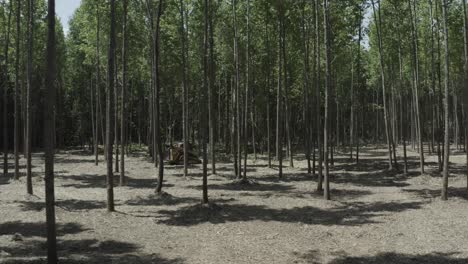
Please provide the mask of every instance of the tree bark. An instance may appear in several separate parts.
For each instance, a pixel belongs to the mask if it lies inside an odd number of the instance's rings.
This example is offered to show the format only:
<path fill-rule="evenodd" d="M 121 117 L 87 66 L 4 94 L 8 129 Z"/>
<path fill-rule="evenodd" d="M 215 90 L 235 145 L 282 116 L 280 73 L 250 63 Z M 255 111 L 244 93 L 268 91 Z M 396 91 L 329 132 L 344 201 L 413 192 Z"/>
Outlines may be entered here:
<path fill-rule="evenodd" d="M 320 98 L 321 92 L 321 48 L 319 20 L 320 0 L 315 0 L 315 25 L 314 29 L 315 33 L 315 72 L 314 70 L 316 85 L 316 128 L 316 132 L 318 155 L 318 176 L 317 191 L 323 191 L 323 157 L 322 152 L 323 148 L 322 143 L 322 133 L 323 129 L 321 119 L 321 102 Z"/>
<path fill-rule="evenodd" d="M 280 180 L 283 176 L 282 159 L 282 113 L 282 83 L 283 85 L 282 72 L 283 67 L 282 64 L 282 54 L 281 50 L 283 43 L 282 37 L 283 25 L 283 2 L 284 1 L 280 0 L 278 10 L 278 34 L 278 39 L 279 43 L 278 44 L 278 79 L 277 100 L 276 135 L 276 156 L 278 160 L 278 170 L 279 176 Z"/>
<path fill-rule="evenodd" d="M 163 0 L 160 0 L 158 5 L 154 37 L 154 72 L 155 98 L 154 96 L 155 104 L 155 123 L 154 127 L 155 131 L 155 140 L 157 152 L 158 160 L 158 183 L 156 191 L 158 194 L 162 194 L 162 189 L 164 182 L 164 174 L 163 149 L 163 145 L 160 133 L 161 129 L 161 119 L 160 100 L 161 102 L 160 93 L 160 74 L 159 70 L 160 54 L 160 24 L 162 13 L 163 4 Z"/>
<path fill-rule="evenodd" d="M 466 5 L 466 0 L 462 0 L 463 5 L 463 9 L 464 37 L 464 83 L 463 87 L 464 87 L 463 91 L 464 91 L 463 97 L 464 111 L 464 117 L 465 143 L 466 163 L 467 171 L 466 169 L 467 185 L 467 191 L 468 189 L 468 131 L 468 75 L 468 23 Z"/>
<path fill-rule="evenodd" d="M 208 133 L 206 115 L 208 111 L 206 103 L 207 103 L 208 81 L 209 76 L 208 67 L 208 60 L 209 54 L 208 47 L 209 35 L 208 26 L 209 22 L 208 20 L 209 4 L 209 0 L 204 0 L 204 37 L 203 44 L 204 48 L 203 65 L 203 70 L 204 78 L 203 76 L 202 105 L 201 125 L 200 127 L 202 139 L 203 172 L 202 181 L 202 190 L 203 188 L 202 197 L 202 203 L 207 205 L 208 201 L 207 174 L 207 165 L 208 161 L 207 152 L 207 139 Z"/>
<path fill-rule="evenodd" d="M 99 132 L 100 124 L 102 127 L 100 112 L 101 114 L 100 100 L 101 102 L 100 85 L 100 29 L 100 21 L 99 6 L 97 3 L 96 6 L 97 31 L 96 35 L 96 103 L 95 108 L 96 106 L 95 115 L 96 113 L 95 122 L 96 122 L 95 127 L 95 131 L 96 139 L 94 148 L 95 162 L 96 167 L 99 162 Z"/>
<path fill-rule="evenodd" d="M 377 12 L 376 12 L 374 0 L 371 0 L 373 11 L 374 20 L 376 24 L 378 39 L 379 52 L 380 66 L 381 82 L 383 98 L 384 117 L 385 127 L 385 132 L 389 157 L 389 169 L 393 169 L 392 159 L 392 155 L 391 138 L 389 132 L 389 127 L 387 105 L 385 81 L 384 63 L 383 54 L 381 27 L 382 25 L 380 12 L 381 8 L 379 5 L 379 15 L 377 20 Z"/>
<path fill-rule="evenodd" d="M 120 186 L 124 186 L 126 181 L 125 174 L 125 155 L 126 139 L 127 141 L 126 134 L 126 124 L 127 112 L 126 104 L 127 74 L 127 26 L 128 4 L 128 0 L 123 0 L 123 13 L 124 11 L 123 20 L 123 35 L 122 58 L 123 62 L 122 71 L 122 75 L 121 108 L 121 149 L 120 172 Z"/>
<path fill-rule="evenodd" d="M 114 184 L 113 180 L 113 154 L 114 134 L 113 132 L 115 119 L 114 112 L 114 85 L 115 49 L 116 38 L 115 33 L 115 26 L 116 22 L 115 13 L 115 0 L 111 0 L 110 5 L 111 12 L 110 25 L 109 45 L 108 58 L 108 71 L 107 82 L 108 84 L 106 96 L 106 123 L 107 167 L 107 210 L 110 212 L 115 211 L 114 202 L 114 195 L 113 188 Z"/>
<path fill-rule="evenodd" d="M 11 23 L 12 7 L 12 3 L 10 0 L 8 7 L 9 10 L 8 15 L 7 29 L 5 42 L 4 59 L 4 70 L 2 71 L 3 77 L 3 84 L 2 82 L 3 90 L 3 171 L 4 177 L 8 177 L 8 143 L 9 139 L 8 134 L 8 101 L 9 79 L 8 67 L 9 63 L 9 47 L 10 37 Z"/>
<path fill-rule="evenodd" d="M 58 263 L 56 242 L 55 205 L 54 180 L 54 165 L 55 143 L 54 130 L 55 132 L 55 106 L 56 100 L 55 96 L 56 62 L 55 22 L 55 0 L 48 0 L 48 12 L 47 19 L 48 23 L 47 52 L 47 68 L 45 97 L 44 122 L 45 170 L 45 193 L 46 215 L 47 249 L 47 262 L 50 264 L 54 264 Z"/>
<path fill-rule="evenodd" d="M 31 138 L 32 140 L 31 131 L 32 120 L 31 115 L 32 115 L 31 106 L 31 95 L 33 87 L 33 82 L 32 78 L 33 70 L 33 38 L 34 16 L 34 0 L 29 0 L 28 3 L 28 42 L 27 70 L 27 80 L 26 103 L 26 121 L 25 119 L 26 133 L 25 142 L 27 165 L 26 163 L 27 171 L 27 179 L 26 181 L 27 193 L 33 195 L 32 176 L 32 169 Z"/>
<path fill-rule="evenodd" d="M 329 92 L 331 84 L 331 49 L 330 45 L 329 12 L 329 0 L 323 0 L 324 24 L 324 40 L 326 49 L 325 56 L 325 76 L 326 74 L 325 83 L 325 91 L 324 124 L 324 161 L 325 167 L 324 182 L 325 186 L 324 191 L 324 197 L 326 200 L 330 200 L 330 182 L 329 175 L 328 152 L 328 126 L 329 122 L 328 118 L 329 114 Z"/>
<path fill-rule="evenodd" d="M 415 3 L 412 8 L 411 0 L 408 0 L 412 28 L 413 46 L 413 52 L 414 74 L 415 75 L 414 82 L 415 112 L 417 133 L 419 146 L 420 162 L 420 173 L 424 175 L 424 154 L 423 141 L 422 126 L 420 114 L 419 99 L 419 88 L 420 84 L 419 77 L 419 55 L 418 38 L 416 20 L 417 22 Z"/>
<path fill-rule="evenodd" d="M 19 157 L 20 129 L 19 125 L 20 121 L 20 101 L 19 103 L 20 97 L 20 82 L 19 78 L 20 70 L 20 45 L 21 39 L 20 41 L 21 31 L 21 0 L 17 0 L 16 13 L 16 45 L 15 52 L 16 50 L 15 67 L 15 81 L 14 104 L 14 159 L 15 167 L 14 176 L 15 180 L 19 180 Z"/>
<path fill-rule="evenodd" d="M 184 177 L 187 177 L 188 173 L 188 139 L 188 89 L 187 68 L 186 45 L 186 39 L 185 26 L 186 28 L 185 19 L 185 8 L 184 1 L 180 0 L 180 34 L 182 51 L 181 52 L 182 61 L 183 81 L 183 95 L 182 109 L 183 115 L 182 119 L 183 125 L 183 140 L 184 162 L 183 160 L 184 166 Z"/>
<path fill-rule="evenodd" d="M 449 70 L 449 62 L 450 64 L 449 55 L 449 41 L 447 15 L 448 4 L 447 0 L 442 0 L 443 28 L 444 36 L 445 58 L 445 65 L 444 69 L 445 81 L 445 87 L 444 92 L 445 96 L 444 100 L 445 120 L 444 150 L 443 165 L 443 183 L 441 196 L 442 200 L 448 200 L 448 188 L 449 166 L 450 143 L 449 132 Z"/>

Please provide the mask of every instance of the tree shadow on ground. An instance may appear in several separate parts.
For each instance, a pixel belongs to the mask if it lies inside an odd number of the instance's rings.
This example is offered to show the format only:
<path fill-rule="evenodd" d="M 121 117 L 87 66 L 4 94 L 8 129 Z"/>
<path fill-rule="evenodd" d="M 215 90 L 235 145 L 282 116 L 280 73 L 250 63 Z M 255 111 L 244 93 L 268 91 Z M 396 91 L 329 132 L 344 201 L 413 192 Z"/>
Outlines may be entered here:
<path fill-rule="evenodd" d="M 183 259 L 178 258 L 174 259 L 163 258 L 158 254 L 146 254 L 139 251 L 140 248 L 136 244 L 111 240 L 100 241 L 95 239 L 83 239 L 81 240 L 59 240 L 57 245 L 59 260 L 60 263 L 73 264 L 84 263 L 91 264 L 112 263 L 116 264 L 139 263 L 144 264 L 144 263 L 180 264 L 185 263 Z M 9 255 L 0 263 L 8 264 L 27 263 L 27 264 L 38 263 L 46 263 L 47 244 L 43 241 L 33 240 L 21 242 L 21 245 L 6 247 L 0 247 L 0 252 L 5 252 Z"/>
<path fill-rule="evenodd" d="M 10 222 L 0 223 L 0 236 L 5 235 L 11 235 L 18 234 L 24 237 L 46 237 L 46 222 L 25 222 L 16 221 Z M 57 235 L 62 236 L 66 234 L 77 234 L 81 232 L 86 231 L 81 224 L 75 223 L 67 223 L 63 224 L 57 224 Z"/>
<path fill-rule="evenodd" d="M 241 196 L 245 196 L 265 198 L 276 197 L 283 197 L 305 199 L 311 199 L 309 198 L 322 199 L 324 193 L 313 190 L 306 192 L 302 191 L 284 192 L 243 192 L 238 194 Z M 332 198 L 339 200 L 343 200 L 356 199 L 367 195 L 371 195 L 373 192 L 366 190 L 332 189 L 331 194 Z"/>
<path fill-rule="evenodd" d="M 312 181 L 310 182 L 316 181 L 317 177 L 314 175 L 306 173 L 283 173 L 283 177 L 280 179 L 277 174 L 271 174 L 264 176 L 257 177 L 258 179 L 262 181 L 275 182 L 295 182 L 308 181 Z"/>
<path fill-rule="evenodd" d="M 280 184 L 262 183 L 252 183 L 244 184 L 236 182 L 228 182 L 230 183 L 218 184 L 209 184 L 208 189 L 211 190 L 215 190 L 238 191 L 244 191 L 267 192 L 283 192 L 295 190 L 294 186 L 284 185 Z M 185 188 L 192 188 L 200 190 L 202 189 L 202 185 L 190 185 Z"/>
<path fill-rule="evenodd" d="M 80 175 L 58 175 L 57 178 L 61 178 L 66 182 L 62 184 L 62 187 L 85 188 L 106 188 L 106 175 L 88 174 L 82 174 Z M 138 178 L 126 177 L 126 187 L 133 188 L 156 188 L 157 183 L 157 179 L 145 178 L 147 179 Z M 119 175 L 114 175 L 114 186 L 117 187 L 119 183 Z M 165 182 L 164 187 L 171 187 L 174 185 L 166 184 Z M 73 181 L 73 183 L 65 183 L 68 181 Z"/>
<path fill-rule="evenodd" d="M 412 177 L 419 175 L 417 172 L 409 172 L 406 177 L 401 176 L 399 172 L 392 170 L 393 171 L 386 170 L 377 171 L 368 173 L 357 174 L 345 173 L 331 173 L 331 182 L 334 183 L 350 184 L 358 186 L 377 187 L 403 187 L 411 185 L 405 181 Z"/>
<path fill-rule="evenodd" d="M 408 192 L 420 197 L 428 199 L 433 199 L 441 196 L 441 190 L 439 189 L 436 190 L 432 189 L 403 189 L 403 191 Z M 448 190 L 448 194 L 449 198 L 452 197 L 460 198 L 461 199 L 468 200 L 468 190 L 465 188 L 459 188 L 449 187 Z"/>
<path fill-rule="evenodd" d="M 9 184 L 11 180 L 11 178 L 7 175 L 3 175 L 2 173 L 2 176 L 0 178 L 0 185 L 2 185 Z"/>
<path fill-rule="evenodd" d="M 401 203 L 393 202 L 382 202 L 370 203 L 355 202 L 340 207 L 323 209 L 310 206 L 300 207 L 296 207 L 289 209 L 279 209 L 271 208 L 261 205 L 218 203 L 215 209 L 197 204 L 184 207 L 177 210 L 159 210 L 160 216 L 157 222 L 169 225 L 180 226 L 192 226 L 208 222 L 214 224 L 218 224 L 230 222 L 263 221 L 267 222 L 271 221 L 293 223 L 301 223 L 315 225 L 333 225 L 356 226 L 371 223 L 379 223 L 376 217 L 390 213 L 394 213 L 421 208 L 423 204 L 422 202 L 405 202 Z"/>
<path fill-rule="evenodd" d="M 197 199 L 190 197 L 177 197 L 170 195 L 165 195 L 161 196 L 159 195 L 151 194 L 151 195 L 144 197 L 140 197 L 140 196 L 134 199 L 126 201 L 124 204 L 126 205 L 137 206 L 152 206 L 169 205 L 173 205 L 186 204 L 193 203 L 199 201 L 199 199 Z"/>
<path fill-rule="evenodd" d="M 89 163 L 94 164 L 95 161 L 94 158 L 90 157 L 92 158 L 75 159 L 77 158 L 57 158 L 55 162 L 55 164 L 74 164 Z"/>
<path fill-rule="evenodd" d="M 97 209 L 101 209 L 106 207 L 106 203 L 102 201 L 82 200 L 71 199 L 67 200 L 56 200 L 56 206 L 68 211 L 89 210 Z M 45 209 L 45 202 L 20 201 L 21 206 L 22 210 L 27 211 L 40 211 Z"/>
<path fill-rule="evenodd" d="M 421 255 L 413 255 L 390 252 L 385 253 L 380 253 L 374 256 L 363 256 L 359 257 L 345 256 L 341 256 L 331 261 L 330 264 L 396 264 L 394 263 L 403 264 L 427 264 L 431 263 L 436 264 L 464 264 L 468 263 L 468 258 L 457 258 L 453 256 L 458 253 L 437 253 Z"/>

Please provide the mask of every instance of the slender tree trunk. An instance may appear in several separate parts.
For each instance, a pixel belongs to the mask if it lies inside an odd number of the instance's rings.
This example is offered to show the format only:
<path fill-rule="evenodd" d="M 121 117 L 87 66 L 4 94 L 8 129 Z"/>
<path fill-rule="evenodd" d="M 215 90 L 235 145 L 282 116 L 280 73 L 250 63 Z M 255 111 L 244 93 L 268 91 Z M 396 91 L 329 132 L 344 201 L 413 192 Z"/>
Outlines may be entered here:
<path fill-rule="evenodd" d="M 96 115 L 95 120 L 96 124 L 95 127 L 95 131 L 96 139 L 94 148 L 95 162 L 96 167 L 99 162 L 99 132 L 100 124 L 102 127 L 100 112 L 100 103 L 101 99 L 100 90 L 100 38 L 100 21 L 99 6 L 97 3 L 96 8 L 97 25 L 96 42 L 96 103 L 95 107 L 96 107 L 95 113 Z"/>
<path fill-rule="evenodd" d="M 384 56 L 383 52 L 381 31 L 382 27 L 381 17 L 380 12 L 381 8 L 379 5 L 379 15 L 377 21 L 377 12 L 376 12 L 374 0 L 371 0 L 373 9 L 374 21 L 376 21 L 376 25 L 378 38 L 379 50 L 380 66 L 381 82 L 383 98 L 384 117 L 385 127 L 385 132 L 389 157 L 389 169 L 393 169 L 392 158 L 392 153 L 391 140 L 389 132 L 389 128 L 386 94 L 385 82 L 384 61 L 383 56 Z"/>
<path fill-rule="evenodd" d="M 47 19 L 48 23 L 47 52 L 47 68 L 45 98 L 46 102 L 44 112 L 44 124 L 45 168 L 45 193 L 46 215 L 47 247 L 47 263 L 52 264 L 58 263 L 56 242 L 55 205 L 54 180 L 54 165 L 55 143 L 54 130 L 55 132 L 55 112 L 54 110 L 56 102 L 55 79 L 56 81 L 56 54 L 55 31 L 55 0 L 48 0 L 48 12 Z"/>
<path fill-rule="evenodd" d="M 283 53 L 281 51 L 283 40 L 282 41 L 283 33 L 282 35 L 283 27 L 283 2 L 284 1 L 280 0 L 278 10 L 278 33 L 279 31 L 278 38 L 278 78 L 277 101 L 276 136 L 276 156 L 278 160 L 278 168 L 279 176 L 280 180 L 283 176 L 282 159 L 282 113 L 282 82 L 283 84 L 282 73 L 283 68 L 282 63 L 282 57 Z"/>
<path fill-rule="evenodd" d="M 186 28 L 185 19 L 185 8 L 184 1 L 180 0 L 180 15 L 181 19 L 180 32 L 181 43 L 182 49 L 181 53 L 182 59 L 183 81 L 183 103 L 182 107 L 183 117 L 182 116 L 183 124 L 183 135 L 184 169 L 184 177 L 187 177 L 188 173 L 188 150 L 189 152 L 188 145 L 188 87 L 187 70 L 186 43 L 186 39 L 185 26 Z"/>
<path fill-rule="evenodd" d="M 119 91 L 118 86 L 119 88 L 118 79 L 118 68 L 116 52 L 114 49 L 114 104 L 114 139 L 115 147 L 114 145 L 115 153 L 115 172 L 119 172 L 119 119 Z"/>
<path fill-rule="evenodd" d="M 9 10 L 8 15 L 7 29 L 5 42 L 4 59 L 4 71 L 2 71 L 3 77 L 3 137 L 3 171 L 4 177 L 8 177 L 8 144 L 9 140 L 8 133 L 8 101 L 9 79 L 8 67 L 9 63 L 9 44 L 10 40 L 11 20 L 12 10 L 13 5 L 10 0 L 8 7 Z"/>
<path fill-rule="evenodd" d="M 233 105 L 233 145 L 234 163 L 236 178 L 241 178 L 241 173 L 240 166 L 241 168 L 240 149 L 240 97 L 239 99 L 240 92 L 239 53 L 238 37 L 237 22 L 237 0 L 233 0 L 233 13 L 234 35 L 234 53 L 235 75 L 235 90 L 233 93 L 234 100 Z"/>
<path fill-rule="evenodd" d="M 202 118 L 200 127 L 202 138 L 202 144 L 203 154 L 202 152 L 203 160 L 203 165 L 202 187 L 203 191 L 202 196 L 203 197 L 202 204 L 208 204 L 207 167 L 208 160 L 207 153 L 207 143 L 208 125 L 206 121 L 206 115 L 208 111 L 206 103 L 207 103 L 208 81 L 209 76 L 208 67 L 208 59 L 209 55 L 208 46 L 209 36 L 208 23 L 209 25 L 208 17 L 209 9 L 211 2 L 208 0 L 204 0 L 204 39 L 203 41 L 204 47 L 203 65 L 204 71 L 203 84 L 202 97 L 202 109 L 203 107 L 201 118 Z"/>
<path fill-rule="evenodd" d="M 444 102 L 445 118 L 445 127 L 444 144 L 443 177 L 443 183 L 441 196 L 442 200 L 448 200 L 448 188 L 449 166 L 450 143 L 449 132 L 449 61 L 449 40 L 447 20 L 447 14 L 448 4 L 447 0 L 442 0 L 443 28 L 444 35 L 445 57 L 445 73 L 444 71 L 445 79 L 445 98 Z"/>
<path fill-rule="evenodd" d="M 285 20 L 283 16 L 282 31 L 282 47 L 280 52 L 284 53 L 283 54 L 283 60 L 284 60 L 283 64 L 284 72 L 283 70 L 284 78 L 284 103 L 285 107 L 284 109 L 285 115 L 284 119 L 286 136 L 287 142 L 287 155 L 289 158 L 289 165 L 292 169 L 294 167 L 293 156 L 292 144 L 291 139 L 292 129 L 290 119 L 290 115 L 289 110 L 290 112 L 289 99 L 289 84 L 288 69 L 288 65 L 286 49 L 286 37 Z"/>
<path fill-rule="evenodd" d="M 246 82 L 244 106 L 244 164 L 243 177 L 243 181 L 247 181 L 247 169 L 248 147 L 248 125 L 249 103 L 249 99 L 250 77 L 250 0 L 247 0 L 246 4 L 247 4 L 247 35 L 246 58 Z M 253 122 L 252 125 L 253 127 Z"/>
<path fill-rule="evenodd" d="M 268 27 L 269 15 L 268 17 L 265 21 L 265 32 L 266 40 L 267 68 L 267 82 L 265 94 L 266 95 L 268 99 L 266 105 L 267 116 L 266 120 L 267 132 L 267 140 L 266 138 L 267 144 L 268 166 L 270 168 L 272 167 L 271 158 L 271 126 L 270 121 L 271 117 L 270 108 L 270 96 L 271 74 L 271 59 L 270 61 L 271 55 L 270 47 L 269 34 Z"/>
<path fill-rule="evenodd" d="M 321 86 L 321 59 L 320 32 L 319 21 L 320 0 L 315 0 L 315 25 L 314 29 L 315 33 L 315 72 L 314 70 L 316 85 L 316 127 L 317 131 L 316 132 L 318 156 L 318 176 L 317 191 L 323 191 L 323 156 L 322 152 L 324 148 L 322 145 L 322 133 L 323 129 L 321 119 L 321 108 L 320 104 Z"/>
<path fill-rule="evenodd" d="M 116 22 L 115 13 L 115 0 L 111 0 L 110 5 L 111 12 L 109 44 L 108 59 L 108 73 L 107 82 L 108 84 L 106 96 L 106 123 L 107 167 L 107 210 L 110 212 L 115 211 L 114 204 L 114 195 L 113 188 L 114 184 L 113 180 L 113 152 L 114 134 L 113 132 L 115 119 L 113 106 L 114 107 L 113 97 L 114 93 L 114 79 L 115 42 L 116 44 L 115 27 Z"/>
<path fill-rule="evenodd" d="M 27 193 L 33 195 L 32 176 L 32 169 L 31 138 L 32 140 L 31 131 L 32 120 L 31 115 L 32 115 L 31 104 L 31 97 L 33 82 L 32 78 L 33 72 L 33 38 L 34 16 L 34 0 L 28 0 L 28 28 L 27 32 L 28 36 L 28 44 L 27 67 L 27 79 L 26 102 L 26 118 L 25 122 L 26 130 L 25 144 L 26 148 L 27 170 L 27 182 L 26 180 Z"/>
<path fill-rule="evenodd" d="M 311 162 L 310 156 L 311 156 L 310 144 L 311 139 L 310 130 L 310 122 L 309 89 L 309 37 L 308 33 L 309 31 L 306 26 L 305 17 L 305 0 L 302 3 L 302 17 L 301 15 L 302 30 L 303 46 L 304 58 L 303 81 L 304 79 L 303 88 L 303 118 L 304 120 L 303 135 L 305 142 L 305 155 L 307 162 L 308 173 L 310 174 L 312 173 Z"/>
<path fill-rule="evenodd" d="M 468 128 L 468 23 L 466 7 L 466 1 L 462 0 L 463 6 L 463 12 L 464 34 L 464 84 L 463 88 L 464 94 L 463 98 L 464 108 L 464 118 L 465 140 L 466 163 L 467 171 L 466 169 L 467 184 L 467 190 L 468 188 L 468 132 L 467 134 Z"/>
<path fill-rule="evenodd" d="M 353 55 L 353 46 L 351 46 L 351 90 L 351 97 L 350 102 L 351 100 L 350 123 L 350 160 L 353 160 L 353 152 L 354 144 L 355 128 L 354 124 L 355 122 L 354 111 L 355 107 L 354 96 L 354 65 L 353 60 L 354 62 Z M 358 48 L 360 49 L 360 45 Z"/>
<path fill-rule="evenodd" d="M 325 167 L 324 182 L 325 186 L 324 193 L 324 197 L 326 200 L 330 200 L 330 190 L 329 181 L 330 183 L 329 175 L 328 152 L 328 128 L 329 122 L 328 118 L 329 114 L 329 92 L 331 84 L 331 57 L 330 36 L 330 32 L 329 25 L 330 27 L 329 14 L 329 8 L 330 8 L 328 0 L 323 0 L 324 22 L 324 40 L 326 49 L 325 56 L 325 76 L 326 74 L 325 83 L 325 89 L 324 128 L 324 161 Z"/>
<path fill-rule="evenodd" d="M 127 26 L 128 4 L 128 0 L 123 0 L 124 13 L 123 18 L 123 35 L 122 58 L 123 62 L 122 71 L 122 79 L 121 102 L 121 150 L 120 173 L 120 186 L 124 186 L 126 181 L 125 174 L 125 150 L 127 137 L 126 139 L 126 123 L 127 113 L 126 104 L 127 70 Z"/>
<path fill-rule="evenodd" d="M 158 6 L 156 18 L 156 23 L 154 37 L 154 73 L 155 79 L 154 83 L 155 87 L 155 129 L 155 140 L 157 152 L 158 162 L 158 183 L 156 191 L 158 194 L 162 194 L 162 189 L 164 182 L 163 144 L 160 133 L 161 129 L 161 117 L 160 100 L 161 102 L 160 93 L 160 74 L 159 70 L 160 54 L 160 24 L 162 12 L 163 4 L 164 0 L 160 0 Z"/>
<path fill-rule="evenodd" d="M 416 20 L 417 22 L 416 11 L 416 6 L 412 7 L 411 0 L 408 0 L 409 7 L 412 27 L 413 45 L 413 51 L 414 71 L 415 77 L 414 79 L 415 83 L 414 88 L 415 106 L 416 122 L 418 141 L 419 145 L 420 163 L 420 170 L 421 174 L 424 174 L 424 153 L 423 142 L 422 125 L 420 116 L 419 103 L 419 87 L 420 83 L 419 78 L 419 55 L 418 38 Z"/>
<path fill-rule="evenodd" d="M 209 73 L 208 92 L 208 101 L 209 133 L 209 137 L 211 168 L 212 174 L 216 174 L 216 161 L 215 138 L 215 115 L 214 104 L 215 78 L 214 51 L 214 47 L 213 13 L 212 4 L 211 0 L 210 0 L 208 13 L 209 41 L 209 60 L 208 69 Z"/>
<path fill-rule="evenodd" d="M 359 6 L 359 15 L 358 36 L 358 41 L 357 62 L 357 81 L 359 90 L 362 86 L 361 79 L 361 52 L 362 30 L 362 23 L 363 17 L 362 13 L 363 11 L 361 6 Z M 356 164 L 360 163 L 359 162 L 359 145 L 360 141 L 359 132 L 359 118 L 356 118 L 356 120 L 353 119 L 353 141 L 356 145 Z M 354 105 L 355 104 L 355 100 L 353 98 L 352 104 Z M 358 103 L 359 104 L 360 99 L 358 95 Z M 361 115 L 363 111 L 363 108 L 361 108 Z M 360 122 L 363 122 L 362 118 Z M 354 131 L 356 128 L 358 130 Z"/>
<path fill-rule="evenodd" d="M 21 18 L 21 0 L 17 0 L 16 13 L 16 45 L 15 49 L 16 53 L 15 64 L 15 82 L 14 105 L 14 150 L 15 168 L 14 177 L 17 181 L 19 178 L 19 154 L 20 132 L 20 111 L 19 106 L 20 102 L 20 82 L 19 78 L 20 70 L 20 54 Z"/>

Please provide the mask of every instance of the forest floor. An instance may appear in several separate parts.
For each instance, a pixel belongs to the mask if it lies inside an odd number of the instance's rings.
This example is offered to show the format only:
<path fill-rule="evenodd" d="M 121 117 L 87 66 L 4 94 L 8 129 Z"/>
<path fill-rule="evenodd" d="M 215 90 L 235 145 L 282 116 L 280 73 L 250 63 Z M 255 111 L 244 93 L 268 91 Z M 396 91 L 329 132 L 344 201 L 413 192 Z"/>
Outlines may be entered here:
<path fill-rule="evenodd" d="M 466 189 L 464 153 L 455 153 L 451 158 L 449 201 L 440 201 L 441 180 L 435 156 L 427 157 L 427 174 L 419 177 L 417 153 L 409 152 L 410 172 L 408 176 L 387 169 L 385 148 L 368 147 L 362 150 L 360 165 L 355 165 L 345 156 L 337 155 L 331 178 L 332 201 L 325 201 L 316 191 L 316 178 L 308 175 L 305 160 L 295 159 L 295 168 L 285 168 L 285 178 L 279 181 L 276 169 L 267 168 L 265 159 L 249 160 L 248 177 L 253 180 L 251 185 L 240 185 L 234 182 L 232 163 L 217 163 L 217 175 L 209 175 L 209 195 L 212 205 L 208 207 L 201 206 L 201 172 L 199 164 L 190 168 L 190 177 L 183 178 L 181 166 L 167 166 L 164 190 L 168 195 L 154 196 L 156 169 L 144 155 L 133 155 L 126 159 L 126 172 L 129 177 L 127 187 L 115 187 L 116 213 L 106 213 L 105 162 L 95 167 L 92 154 L 80 151 L 59 151 L 56 160 L 56 206 L 60 263 L 235 263 L 331 263 L 335 264 L 362 263 L 412 263 L 468 263 L 468 193 Z M 27 196 L 24 176 L 18 182 L 0 177 L 0 263 L 46 263 L 43 158 L 41 154 L 33 154 L 35 196 Z M 24 159 L 21 159 L 22 169 L 24 173 Z"/>

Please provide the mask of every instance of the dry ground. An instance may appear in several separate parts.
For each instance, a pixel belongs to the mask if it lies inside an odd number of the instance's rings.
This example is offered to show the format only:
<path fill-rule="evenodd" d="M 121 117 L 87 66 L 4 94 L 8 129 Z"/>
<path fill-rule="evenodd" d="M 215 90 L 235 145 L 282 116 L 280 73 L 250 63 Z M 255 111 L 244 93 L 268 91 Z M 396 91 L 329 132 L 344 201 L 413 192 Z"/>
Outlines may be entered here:
<path fill-rule="evenodd" d="M 436 170 L 434 157 L 428 158 L 428 174 L 419 177 L 417 171 L 418 160 L 415 153 L 410 153 L 411 174 L 405 178 L 401 174 L 386 170 L 385 149 L 368 147 L 363 151 L 360 165 L 354 165 L 342 156 L 338 156 L 332 175 L 332 201 L 325 201 L 315 192 L 316 178 L 307 175 L 304 160 L 295 160 L 295 168 L 286 168 L 284 180 L 278 180 L 276 169 L 267 169 L 265 160 L 250 161 L 248 176 L 255 180 L 255 184 L 244 186 L 233 183 L 232 164 L 218 163 L 218 175 L 209 176 L 209 196 L 214 205 L 207 207 L 200 206 L 201 190 L 200 167 L 190 168 L 191 177 L 184 179 L 180 165 L 166 168 L 165 197 L 154 197 L 156 171 L 144 156 L 134 156 L 127 158 L 128 187 L 115 187 L 116 213 L 106 213 L 105 164 L 94 166 L 92 155 L 78 151 L 62 151 L 57 155 L 56 172 L 56 191 L 59 252 L 61 263 L 329 263 L 337 264 L 352 263 L 468 263 L 468 195 L 464 173 L 464 156 L 460 153 L 453 156 L 450 183 L 450 200 L 445 202 L 438 199 L 441 180 Z M 43 157 L 37 153 L 34 157 L 34 196 L 27 196 L 24 177 L 19 182 L 0 177 L 0 263 L 45 263 L 45 223 L 43 173 Z"/>

